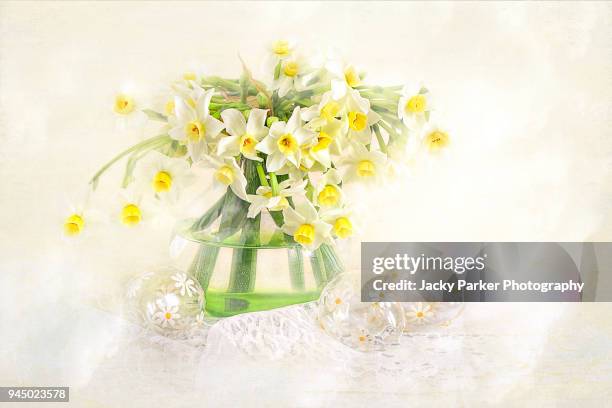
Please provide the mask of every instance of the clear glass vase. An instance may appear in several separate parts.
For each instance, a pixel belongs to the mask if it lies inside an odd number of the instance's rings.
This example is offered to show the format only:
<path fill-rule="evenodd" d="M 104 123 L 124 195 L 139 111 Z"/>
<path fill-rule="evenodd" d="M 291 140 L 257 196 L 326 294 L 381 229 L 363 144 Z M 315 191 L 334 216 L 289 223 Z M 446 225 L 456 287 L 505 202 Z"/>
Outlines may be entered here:
<path fill-rule="evenodd" d="M 234 203 L 243 206 L 232 193 L 228 193 L 217 204 L 219 209 L 212 208 L 200 219 L 185 220 L 179 224 L 176 232 L 182 245 L 177 261 L 180 268 L 187 271 L 198 280 L 205 292 L 207 315 L 217 317 L 226 317 L 241 313 L 265 310 L 316 300 L 327 283 L 344 270 L 335 247 L 325 243 L 312 252 L 307 250 L 281 231 L 274 219 L 274 214 L 266 211 L 254 218 L 248 218 L 234 207 Z"/>

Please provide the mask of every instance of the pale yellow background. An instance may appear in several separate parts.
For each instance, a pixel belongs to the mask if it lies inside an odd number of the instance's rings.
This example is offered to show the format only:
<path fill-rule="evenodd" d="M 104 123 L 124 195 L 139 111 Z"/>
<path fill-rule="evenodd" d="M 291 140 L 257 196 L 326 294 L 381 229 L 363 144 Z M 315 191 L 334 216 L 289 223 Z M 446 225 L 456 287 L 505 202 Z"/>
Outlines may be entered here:
<path fill-rule="evenodd" d="M 453 148 L 446 161 L 426 161 L 415 168 L 414 177 L 384 191 L 357 198 L 372 209 L 364 218 L 362 240 L 464 241 L 509 240 L 579 241 L 612 239 L 612 80 L 612 7 L 609 2 L 517 3 L 499 2 L 445 3 L 295 2 L 132 2 L 1 2 L 0 7 L 0 351 L 0 384 L 47 382 L 57 368 L 65 379 L 84 386 L 106 353 L 104 335 L 91 339 L 66 334 L 66 348 L 58 334 L 71 325 L 72 315 L 58 315 L 50 305 L 67 303 L 78 310 L 81 300 L 96 294 L 115 294 L 128 274 L 136 272 L 140 261 L 163 258 L 169 230 L 130 235 L 111 229 L 81 245 L 66 245 L 59 233 L 64 209 L 64 197 L 82 189 L 93 172 L 115 152 L 140 139 L 143 135 L 117 132 L 110 108 L 113 94 L 127 81 L 134 81 L 142 95 L 156 101 L 167 82 L 185 70 L 202 67 L 206 73 L 235 76 L 241 72 L 237 54 L 256 67 L 267 42 L 287 35 L 312 48 L 333 45 L 345 51 L 347 58 L 368 73 L 368 81 L 389 84 L 421 79 L 434 94 L 451 132 Z M 587 322 L 581 319 L 587 309 L 574 308 L 559 325 L 579 333 L 582 326 L 607 328 L 601 341 L 610 341 L 609 306 L 592 305 Z M 548 403 L 569 386 L 578 398 L 594 398 L 607 388 L 596 382 L 581 386 L 580 381 L 570 384 L 559 382 L 542 397 Z M 501 324 L 492 313 L 477 307 L 470 312 L 475 328 Z M 514 397 L 528 400 L 535 391 L 532 380 L 518 383 Z M 51 350 L 60 350 L 68 368 L 45 352 L 50 338 L 57 339 Z M 525 327 L 508 306 L 505 329 Z M 534 325 L 547 314 L 534 306 L 531 317 Z M 106 182 L 109 192 L 120 175 L 115 172 Z M 424 402 L 437 395 L 434 387 L 420 397 Z M 364 388 L 355 384 L 345 394 Z"/>

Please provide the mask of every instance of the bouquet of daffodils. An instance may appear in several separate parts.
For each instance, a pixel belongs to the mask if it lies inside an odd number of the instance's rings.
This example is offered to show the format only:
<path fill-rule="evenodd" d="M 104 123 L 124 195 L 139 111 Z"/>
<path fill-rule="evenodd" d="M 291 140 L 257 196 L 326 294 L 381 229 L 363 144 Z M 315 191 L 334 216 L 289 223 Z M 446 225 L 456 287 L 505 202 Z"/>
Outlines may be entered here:
<path fill-rule="evenodd" d="M 409 155 L 421 152 L 439 152 L 450 143 L 447 132 L 430 121 L 433 104 L 429 91 L 424 86 L 374 86 L 364 82 L 364 75 L 340 59 L 331 57 L 322 62 L 306 60 L 290 41 L 278 41 L 270 45 L 263 75 L 256 79 L 243 61 L 243 72 L 239 80 L 186 73 L 182 79 L 172 84 L 164 107 L 157 110 L 143 109 L 133 95 L 123 94 L 116 96 L 114 110 L 125 123 L 136 122 L 139 117 L 161 122 L 160 134 L 128 148 L 101 169 L 90 182 L 95 190 L 101 175 L 121 158 L 128 157 L 123 182 L 125 200 L 114 216 L 129 228 L 138 225 L 147 217 L 141 202 L 142 195 L 157 201 L 178 200 L 181 187 L 191 179 L 197 168 L 213 169 L 214 183 L 224 188 L 224 195 L 188 225 L 189 233 L 208 235 L 221 242 L 232 239 L 254 247 L 270 240 L 284 240 L 315 254 L 324 263 L 338 263 L 333 249 L 335 240 L 350 237 L 354 230 L 350 201 L 343 191 L 349 183 L 379 183 L 392 174 L 397 164 Z M 246 270 L 239 286 L 244 289 L 253 285 L 248 279 L 253 260 L 247 248 L 236 252 L 236 267 Z M 65 221 L 65 233 L 77 236 L 87 224 L 84 214 L 76 210 Z M 261 220 L 264 215 L 274 221 L 276 232 L 265 238 Z M 134 186 L 145 186 L 135 193 Z"/>

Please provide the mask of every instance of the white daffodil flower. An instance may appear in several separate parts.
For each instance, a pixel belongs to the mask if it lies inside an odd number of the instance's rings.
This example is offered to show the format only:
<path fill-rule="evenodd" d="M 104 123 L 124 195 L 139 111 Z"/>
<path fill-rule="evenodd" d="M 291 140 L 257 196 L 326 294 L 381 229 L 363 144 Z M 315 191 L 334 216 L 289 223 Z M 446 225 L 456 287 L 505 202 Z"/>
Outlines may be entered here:
<path fill-rule="evenodd" d="M 158 212 L 155 207 L 155 202 L 150 196 L 146 196 L 140 188 L 135 184 L 130 185 L 119 192 L 118 203 L 117 207 L 113 215 L 118 222 L 127 227 L 134 227 L 142 225 L 146 223 L 151 223 Z"/>
<path fill-rule="evenodd" d="M 334 79 L 331 80 L 331 91 L 334 99 L 339 99 L 343 97 L 355 87 L 361 84 L 361 78 L 354 66 L 345 62 L 336 60 L 327 64 L 327 68 Z"/>
<path fill-rule="evenodd" d="M 321 220 L 316 210 L 310 202 L 305 198 L 301 200 L 296 200 L 295 209 L 289 207 L 283 210 L 284 224 L 281 229 L 287 234 L 293 236 L 294 240 L 309 250 L 315 250 L 323 243 L 331 240 L 330 233 L 333 226 Z"/>
<path fill-rule="evenodd" d="M 330 121 L 341 116 L 344 112 L 344 98 L 336 99 L 332 98 L 332 92 L 328 91 L 322 95 L 319 103 L 308 108 L 301 109 L 302 117 L 305 121 L 311 121 L 320 118 Z"/>
<path fill-rule="evenodd" d="M 278 96 L 282 98 L 287 95 L 288 92 L 294 89 L 298 91 L 304 90 L 303 78 L 309 71 L 305 59 L 300 56 L 292 56 L 286 59 L 285 59 L 280 62 L 280 70 L 274 75 L 278 74 L 278 78 L 275 78 L 271 88 L 278 91 Z"/>
<path fill-rule="evenodd" d="M 341 99 L 346 93 L 346 92 L 361 84 L 361 78 L 356 68 L 345 60 L 337 49 L 329 49 L 324 56 L 326 70 L 332 78 L 331 83 L 332 92 L 335 99 Z"/>
<path fill-rule="evenodd" d="M 304 156 L 310 158 L 314 161 L 320 163 L 324 169 L 330 168 L 332 162 L 331 155 L 337 155 L 341 153 L 340 142 L 343 125 L 341 121 L 332 117 L 329 121 L 323 117 L 317 117 L 309 122 L 305 127 L 316 132 L 315 138 Z M 310 168 L 312 165 L 305 167 Z"/>
<path fill-rule="evenodd" d="M 271 186 L 259 186 L 255 195 L 248 195 L 248 201 L 251 203 L 249 207 L 247 216 L 250 218 L 255 218 L 265 207 L 270 211 L 281 211 L 289 207 L 289 203 L 288 198 L 298 195 L 304 195 L 307 182 L 306 180 L 295 182 L 295 180 L 289 179 L 279 183 L 279 190 L 277 195 L 273 195 Z"/>
<path fill-rule="evenodd" d="M 172 83 L 170 87 L 170 97 L 166 99 L 163 111 L 169 117 L 176 115 L 176 108 L 175 99 L 177 96 L 187 102 L 189 106 L 194 107 L 196 106 L 196 102 L 199 98 L 204 96 L 205 90 L 197 84 L 197 81 L 183 79 Z"/>
<path fill-rule="evenodd" d="M 65 237 L 72 238 L 81 237 L 87 234 L 91 226 L 97 224 L 102 223 L 104 220 L 102 213 L 91 205 L 91 196 L 92 192 L 88 188 L 87 192 L 75 198 L 67 198 L 67 210 L 63 217 L 63 232 Z"/>
<path fill-rule="evenodd" d="M 212 168 L 215 170 L 214 175 L 215 184 L 225 188 L 229 187 L 233 191 L 235 195 L 245 201 L 248 201 L 246 192 L 247 180 L 236 160 L 234 157 L 225 157 L 217 158 L 206 155 L 199 165 L 205 167 Z"/>
<path fill-rule="evenodd" d="M 155 151 L 149 153 L 139 164 L 135 171 L 136 181 L 143 187 L 151 191 L 161 199 L 175 202 L 180 196 L 181 190 L 190 185 L 194 180 L 189 164 L 183 158 L 171 158 Z"/>
<path fill-rule="evenodd" d="M 429 153 L 436 154 L 440 153 L 446 150 L 450 144 L 450 138 L 447 130 L 443 127 L 439 125 L 435 120 L 427 123 L 423 128 L 421 133 L 422 147 L 424 149 Z"/>
<path fill-rule="evenodd" d="M 408 128 L 415 129 L 425 124 L 426 123 L 434 106 L 431 94 L 427 89 L 420 84 L 404 85 L 398 104 L 398 116 Z"/>
<path fill-rule="evenodd" d="M 340 174 L 337 170 L 332 168 L 327 171 L 315 185 L 313 197 L 313 204 L 322 208 L 332 208 L 337 207 L 342 204 L 344 196 L 340 185 L 342 181 Z"/>
<path fill-rule="evenodd" d="M 323 209 L 320 214 L 322 220 L 332 225 L 332 231 L 334 236 L 343 239 L 350 237 L 355 233 L 355 227 L 352 218 L 352 212 L 349 208 L 345 207 L 343 208 L 335 208 Z"/>
<path fill-rule="evenodd" d="M 292 56 L 294 52 L 296 44 L 295 41 L 288 39 L 281 39 L 272 42 L 268 45 L 266 57 L 264 58 L 263 71 L 264 69 L 263 78 L 273 78 L 278 63 Z"/>
<path fill-rule="evenodd" d="M 175 104 L 174 108 L 175 116 L 169 116 L 169 123 L 171 127 L 169 134 L 173 139 L 186 143 L 191 157 L 194 162 L 198 161 L 202 155 L 208 154 L 208 143 L 215 141 L 217 137 L 224 127 L 223 123 L 210 115 L 209 110 L 210 101 L 214 93 L 213 89 L 199 93 L 192 107 L 189 99 L 185 100 L 177 95 L 174 100 Z"/>
<path fill-rule="evenodd" d="M 224 110 L 221 114 L 226 130 L 229 135 L 221 138 L 218 143 L 217 150 L 217 155 L 225 157 L 234 157 L 240 154 L 249 159 L 259 161 L 263 160 L 257 156 L 256 146 L 268 133 L 269 129 L 265 126 L 267 110 L 257 109 L 250 110 L 248 122 L 245 119 L 243 114 L 239 111 L 235 109 L 230 109 Z"/>
<path fill-rule="evenodd" d="M 274 122 L 271 127 L 269 133 L 256 147 L 257 150 L 267 154 L 266 167 L 269 172 L 275 172 L 282 168 L 288 162 L 292 163 L 298 169 L 300 165 L 301 150 L 303 146 L 307 146 L 315 136 L 314 132 L 303 127 L 300 115 L 300 108 L 296 106 L 290 118 L 287 122 Z"/>
<path fill-rule="evenodd" d="M 344 134 L 346 135 L 345 140 L 349 142 L 356 142 L 364 144 L 370 144 L 372 137 L 372 126 L 380 120 L 380 116 L 370 108 L 370 103 L 368 99 L 361 97 L 358 91 L 351 90 L 347 94 L 344 104 L 345 115 L 343 117 Z"/>
<path fill-rule="evenodd" d="M 122 130 L 131 130 L 143 127 L 147 121 L 147 116 L 141 109 L 139 102 L 139 96 L 133 83 L 127 83 L 122 86 L 119 92 L 115 94 L 112 108 L 117 117 L 117 127 Z"/>
<path fill-rule="evenodd" d="M 273 42 L 269 45 L 269 50 L 275 57 L 279 59 L 283 59 L 289 57 L 293 52 L 297 43 L 293 40 L 289 39 L 281 39 Z"/>
<path fill-rule="evenodd" d="M 342 178 L 344 182 L 361 181 L 365 183 L 373 183 L 379 181 L 385 173 L 386 165 L 386 155 L 378 151 L 368 151 L 365 146 L 355 143 L 350 146 L 350 152 L 348 157 L 342 161 L 342 165 L 343 173 Z"/>

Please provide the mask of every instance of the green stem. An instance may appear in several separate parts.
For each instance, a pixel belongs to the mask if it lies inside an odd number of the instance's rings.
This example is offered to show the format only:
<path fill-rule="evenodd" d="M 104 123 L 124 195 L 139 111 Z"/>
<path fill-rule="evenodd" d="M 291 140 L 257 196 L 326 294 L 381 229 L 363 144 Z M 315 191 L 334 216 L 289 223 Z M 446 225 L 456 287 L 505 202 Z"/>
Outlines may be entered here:
<path fill-rule="evenodd" d="M 278 181 L 274 172 L 270 172 L 269 174 L 271 183 L 272 193 L 274 196 L 278 195 L 279 191 Z"/>
<path fill-rule="evenodd" d="M 166 143 L 171 141 L 171 137 L 165 134 L 163 135 L 159 135 L 143 141 L 127 149 L 116 156 L 101 168 L 92 178 L 89 183 L 92 184 L 92 188 L 95 190 L 97 186 L 100 176 L 108 170 L 111 166 L 124 157 L 131 153 L 147 148 L 151 146 L 156 146 L 159 142 L 161 146 Z"/>
<path fill-rule="evenodd" d="M 386 154 L 388 151 L 387 146 L 385 143 L 379 128 L 378 124 L 374 124 L 373 128 L 381 151 Z"/>
<path fill-rule="evenodd" d="M 379 121 L 378 124 L 385 130 L 389 133 L 390 137 L 393 136 L 397 137 L 398 136 L 396 131 L 383 121 Z"/>
<path fill-rule="evenodd" d="M 256 168 L 259 178 L 261 185 L 264 186 L 269 187 L 269 184 L 266 177 L 265 172 L 263 168 L 263 166 L 260 161 L 256 166 Z"/>

